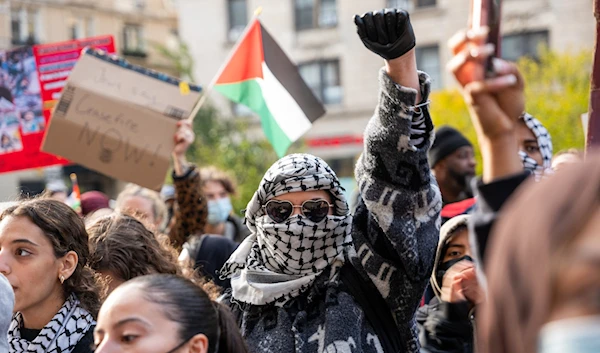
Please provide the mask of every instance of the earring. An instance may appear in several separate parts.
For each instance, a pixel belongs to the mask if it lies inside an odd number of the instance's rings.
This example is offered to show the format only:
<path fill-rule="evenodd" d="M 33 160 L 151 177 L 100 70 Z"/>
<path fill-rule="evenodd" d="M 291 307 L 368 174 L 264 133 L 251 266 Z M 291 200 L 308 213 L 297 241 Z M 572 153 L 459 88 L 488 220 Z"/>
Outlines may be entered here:
<path fill-rule="evenodd" d="M 59 279 L 62 285 L 64 283 L 65 279 L 63 275 L 62 274 L 59 278 Z"/>

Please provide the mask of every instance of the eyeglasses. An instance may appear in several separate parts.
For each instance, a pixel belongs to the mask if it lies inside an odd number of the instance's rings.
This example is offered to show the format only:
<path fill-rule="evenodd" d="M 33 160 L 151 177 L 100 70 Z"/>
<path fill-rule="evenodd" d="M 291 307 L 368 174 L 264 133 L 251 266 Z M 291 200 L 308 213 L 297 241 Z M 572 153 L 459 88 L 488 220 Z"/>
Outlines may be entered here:
<path fill-rule="evenodd" d="M 269 200 L 263 207 L 266 213 L 271 219 L 277 223 L 281 223 L 287 220 L 292 215 L 295 208 L 300 208 L 302 214 L 311 221 L 315 223 L 318 223 L 325 219 L 329 213 L 329 209 L 333 207 L 330 203 L 323 199 L 318 199 L 314 200 L 306 200 L 300 205 L 295 205 L 291 202 L 286 200 Z"/>

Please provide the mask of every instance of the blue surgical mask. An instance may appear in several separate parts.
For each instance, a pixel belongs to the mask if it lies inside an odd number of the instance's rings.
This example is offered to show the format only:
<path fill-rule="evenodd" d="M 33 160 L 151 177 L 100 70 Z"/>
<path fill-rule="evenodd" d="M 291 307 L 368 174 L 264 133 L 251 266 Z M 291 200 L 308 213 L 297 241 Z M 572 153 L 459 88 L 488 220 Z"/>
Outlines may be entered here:
<path fill-rule="evenodd" d="M 229 216 L 232 210 L 232 205 L 230 199 L 227 197 L 219 199 L 208 201 L 208 223 L 212 225 L 220 224 L 225 222 Z"/>
<path fill-rule="evenodd" d="M 600 352 L 600 315 L 595 316 L 581 317 L 570 319 L 566 319 L 548 323 L 542 327 L 539 336 L 539 340 L 538 353 L 595 353 Z"/>

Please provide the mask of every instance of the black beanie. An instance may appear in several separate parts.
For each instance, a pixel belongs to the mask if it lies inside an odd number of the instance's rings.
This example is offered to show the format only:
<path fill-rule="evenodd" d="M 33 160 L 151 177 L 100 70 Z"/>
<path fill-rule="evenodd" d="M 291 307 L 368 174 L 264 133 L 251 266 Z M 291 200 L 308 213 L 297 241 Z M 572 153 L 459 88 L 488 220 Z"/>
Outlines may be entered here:
<path fill-rule="evenodd" d="M 472 144 L 457 130 L 449 126 L 443 126 L 436 130 L 434 142 L 428 154 L 430 167 L 432 168 L 440 161 L 461 147 L 466 146 L 472 146 Z"/>

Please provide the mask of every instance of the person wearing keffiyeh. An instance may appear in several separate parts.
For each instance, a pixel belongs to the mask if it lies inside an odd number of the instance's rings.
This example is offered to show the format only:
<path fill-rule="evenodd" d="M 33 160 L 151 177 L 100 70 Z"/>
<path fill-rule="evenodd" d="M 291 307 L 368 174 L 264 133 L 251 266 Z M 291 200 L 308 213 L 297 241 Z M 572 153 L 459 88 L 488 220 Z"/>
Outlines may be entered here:
<path fill-rule="evenodd" d="M 356 174 L 360 195 L 355 213 L 352 217 L 338 178 L 322 159 L 308 154 L 293 154 L 280 159 L 268 170 L 248 206 L 245 215 L 247 225 L 252 232 L 236 250 L 221 271 L 221 278 L 231 278 L 232 289 L 220 299 L 232 309 L 251 352 L 361 352 L 370 353 L 393 352 L 419 353 L 415 313 L 432 270 L 439 233 L 441 201 L 439 189 L 429 167 L 427 156 L 433 137 L 433 126 L 428 109 L 430 80 L 426 73 L 417 72 L 414 50 L 415 39 L 408 15 L 404 10 L 388 10 L 355 16 L 358 33 L 367 48 L 386 59 L 386 66 L 379 74 L 380 89 L 379 103 L 365 131 L 365 149 L 356 166 Z M 381 34 L 374 33 L 374 23 Z"/>
<path fill-rule="evenodd" d="M 519 124 L 517 124 L 517 136 L 519 144 L 519 154 L 525 170 L 534 174 L 537 179 L 541 178 L 544 175 L 552 173 L 551 165 L 553 154 L 553 148 L 551 136 L 548 131 L 540 121 L 528 113 L 523 113 L 519 120 Z"/>
<path fill-rule="evenodd" d="M 0 271 L 5 275 L 14 291 L 15 304 L 13 317 L 8 329 L 9 353 L 36 353 L 47 352 L 92 353 L 93 331 L 96 324 L 95 318 L 100 304 L 94 273 L 88 266 L 89 249 L 88 238 L 83 221 L 75 211 L 61 201 L 42 199 L 36 199 L 20 202 L 4 211 L 0 216 L 0 246 L 3 254 L 0 258 Z"/>

